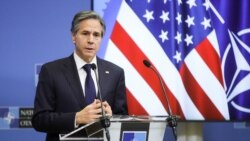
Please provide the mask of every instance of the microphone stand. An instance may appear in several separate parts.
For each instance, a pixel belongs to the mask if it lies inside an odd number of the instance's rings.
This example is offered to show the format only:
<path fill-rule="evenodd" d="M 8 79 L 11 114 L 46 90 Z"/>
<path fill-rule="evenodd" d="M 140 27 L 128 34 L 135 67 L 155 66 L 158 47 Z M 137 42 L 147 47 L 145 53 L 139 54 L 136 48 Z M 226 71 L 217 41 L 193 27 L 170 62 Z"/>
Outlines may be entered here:
<path fill-rule="evenodd" d="M 149 68 L 153 70 L 157 76 L 160 82 L 161 86 L 163 90 L 164 95 L 167 103 L 167 110 L 169 111 L 169 115 L 167 119 L 166 120 L 168 124 L 172 129 L 173 134 L 176 141 L 177 141 L 177 133 L 176 129 L 177 125 L 177 116 L 174 116 L 172 113 L 172 112 L 169 102 L 165 88 L 163 84 L 163 82 L 162 78 L 157 70 L 153 67 L 149 61 L 145 60 L 143 60 L 144 65 Z"/>
<path fill-rule="evenodd" d="M 96 65 L 95 64 L 91 64 L 91 67 L 94 71 L 96 78 L 97 85 L 98 91 L 98 93 L 97 93 L 101 102 L 101 111 L 102 117 L 100 117 L 100 120 L 101 124 L 105 131 L 106 135 L 107 141 L 110 141 L 110 135 L 109 130 L 110 124 L 110 120 L 108 116 L 106 116 L 106 114 L 103 108 L 103 104 L 100 87 L 99 81 L 97 75 L 96 69 Z"/>

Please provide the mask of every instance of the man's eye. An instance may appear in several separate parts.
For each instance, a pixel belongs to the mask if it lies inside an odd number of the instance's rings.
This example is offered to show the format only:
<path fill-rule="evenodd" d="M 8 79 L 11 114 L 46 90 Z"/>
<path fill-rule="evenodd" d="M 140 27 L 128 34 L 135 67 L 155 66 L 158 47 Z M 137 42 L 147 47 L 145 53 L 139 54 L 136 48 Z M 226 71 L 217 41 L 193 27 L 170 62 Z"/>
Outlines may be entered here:
<path fill-rule="evenodd" d="M 95 37 L 99 37 L 102 36 L 98 33 L 95 33 L 94 35 Z"/>
<path fill-rule="evenodd" d="M 87 32 L 82 32 L 82 35 L 89 35 L 89 33 Z"/>

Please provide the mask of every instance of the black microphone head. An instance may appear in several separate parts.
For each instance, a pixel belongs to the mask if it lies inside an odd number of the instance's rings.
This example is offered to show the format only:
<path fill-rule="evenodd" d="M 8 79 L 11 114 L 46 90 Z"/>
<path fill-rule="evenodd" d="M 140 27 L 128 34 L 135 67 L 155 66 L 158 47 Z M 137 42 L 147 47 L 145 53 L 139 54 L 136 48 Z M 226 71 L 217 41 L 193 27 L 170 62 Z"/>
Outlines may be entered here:
<path fill-rule="evenodd" d="M 151 63 L 147 60 L 143 60 L 144 65 L 147 67 L 151 67 Z"/>
<path fill-rule="evenodd" d="M 96 70 L 96 66 L 93 62 L 91 65 L 91 68 L 94 70 Z"/>

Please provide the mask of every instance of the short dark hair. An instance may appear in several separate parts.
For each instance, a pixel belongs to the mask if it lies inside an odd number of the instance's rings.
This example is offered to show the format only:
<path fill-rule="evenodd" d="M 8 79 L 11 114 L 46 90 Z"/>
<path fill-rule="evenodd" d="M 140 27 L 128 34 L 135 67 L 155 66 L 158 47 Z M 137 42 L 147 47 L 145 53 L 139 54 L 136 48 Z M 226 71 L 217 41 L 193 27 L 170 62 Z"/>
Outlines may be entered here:
<path fill-rule="evenodd" d="M 79 23 L 82 21 L 89 19 L 97 19 L 100 23 L 103 28 L 103 30 L 101 34 L 103 38 L 104 32 L 105 34 L 106 27 L 105 23 L 101 17 L 100 16 L 100 15 L 93 11 L 81 11 L 79 12 L 74 16 L 71 26 L 71 33 L 74 34 L 79 30 Z"/>

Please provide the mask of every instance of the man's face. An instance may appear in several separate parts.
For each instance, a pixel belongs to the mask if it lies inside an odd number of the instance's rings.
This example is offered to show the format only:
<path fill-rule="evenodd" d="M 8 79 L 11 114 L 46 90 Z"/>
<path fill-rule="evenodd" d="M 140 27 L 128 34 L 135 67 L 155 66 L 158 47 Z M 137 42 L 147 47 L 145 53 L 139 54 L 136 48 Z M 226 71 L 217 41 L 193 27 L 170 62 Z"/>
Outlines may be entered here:
<path fill-rule="evenodd" d="M 86 19 L 88 20 L 81 21 L 79 25 L 79 30 L 74 34 L 72 36 L 73 43 L 74 43 L 76 47 L 76 51 L 77 55 L 81 57 L 82 59 L 88 63 L 89 62 L 93 59 L 99 49 L 102 38 L 102 33 L 103 29 L 99 21 L 95 19 Z"/>

